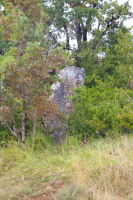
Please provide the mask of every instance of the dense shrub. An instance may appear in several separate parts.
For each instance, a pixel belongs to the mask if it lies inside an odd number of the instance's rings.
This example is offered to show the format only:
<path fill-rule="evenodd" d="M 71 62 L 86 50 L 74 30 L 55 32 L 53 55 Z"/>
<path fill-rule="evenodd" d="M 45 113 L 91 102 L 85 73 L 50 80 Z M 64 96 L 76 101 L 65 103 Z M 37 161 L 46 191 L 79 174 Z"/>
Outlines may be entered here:
<path fill-rule="evenodd" d="M 5 127 L 0 123 L 0 145 L 4 143 L 2 142 L 7 142 L 9 139 L 10 141 L 13 136 L 7 128 Z"/>
<path fill-rule="evenodd" d="M 109 132 L 113 130 L 124 132 L 129 132 L 133 130 L 133 124 L 132 107 L 131 98 L 132 94 L 131 91 L 128 91 L 116 88 L 112 89 L 110 88 L 100 87 L 98 86 L 94 88 L 86 88 L 86 86 L 75 89 L 75 93 L 73 97 L 72 98 L 74 108 L 74 112 L 73 114 L 71 113 L 68 120 L 69 125 L 70 129 L 70 133 L 86 135 L 90 137 L 94 136 L 95 137 L 99 137 L 99 135 L 104 136 Z"/>

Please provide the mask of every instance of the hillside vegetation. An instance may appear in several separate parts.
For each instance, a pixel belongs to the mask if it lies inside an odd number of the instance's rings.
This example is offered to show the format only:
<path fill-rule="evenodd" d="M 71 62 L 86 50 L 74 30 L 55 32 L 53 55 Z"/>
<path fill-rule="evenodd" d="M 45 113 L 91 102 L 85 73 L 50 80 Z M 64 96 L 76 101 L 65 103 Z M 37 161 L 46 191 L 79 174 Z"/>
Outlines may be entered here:
<path fill-rule="evenodd" d="M 69 134 L 88 139 L 102 137 L 110 136 L 114 133 L 129 133 L 133 131 L 133 117 L 132 113 L 133 107 L 133 40 L 132 27 L 128 29 L 125 25 L 126 20 L 133 17 L 130 4 L 126 2 L 120 6 L 117 1 L 105 1 L 101 0 L 97 1 L 92 0 L 88 1 L 76 0 L 72 2 L 68 0 L 58 1 L 54 0 L 44 1 L 37 0 L 31 1 L 16 1 L 2 0 L 0 3 L 1 16 L 0 14 L 0 27 L 1 25 L 0 40 L 1 47 L 0 54 L 0 109 L 1 113 L 0 120 L 0 139 L 5 141 L 14 135 L 17 143 L 21 135 L 22 143 L 26 143 L 27 138 L 32 132 L 34 139 L 39 136 L 35 133 L 39 130 L 45 135 L 51 133 L 43 126 L 46 120 L 51 114 L 53 118 L 62 117 L 57 108 L 49 99 L 51 92 L 51 84 L 58 80 L 58 76 L 59 71 L 67 66 L 73 65 L 85 69 L 85 75 L 84 86 L 74 90 L 72 99 L 75 112 L 71 114 L 67 119 L 69 127 Z M 77 49 L 71 47 L 70 39 L 76 39 L 77 43 Z M 63 32 L 67 41 L 59 42 Z M 91 39 L 87 38 L 90 34 Z"/>
<path fill-rule="evenodd" d="M 125 26 L 127 20 L 133 18 L 133 13 L 130 5 L 128 1 L 121 5 L 115 0 L 83 0 L 47 0 L 1 0 L 0 3 L 0 200 L 66 200 L 133 200 L 133 88 L 133 34 L 132 29 Z M 71 97 L 66 97 L 71 100 L 73 111 L 66 116 L 59 112 L 58 106 L 48 99 L 52 92 L 51 85 L 59 80 L 58 73 L 67 66 L 73 66 L 85 69 L 85 84 L 70 91 Z M 52 140 L 51 135 L 57 132 L 57 128 L 52 123 L 55 119 L 60 120 L 67 131 L 65 140 L 57 145 Z M 77 46 L 72 47 L 70 40 L 76 39 Z M 49 123 L 47 119 L 52 119 Z M 53 131 L 49 128 L 53 126 Z M 63 38 L 65 42 L 61 42 Z"/>

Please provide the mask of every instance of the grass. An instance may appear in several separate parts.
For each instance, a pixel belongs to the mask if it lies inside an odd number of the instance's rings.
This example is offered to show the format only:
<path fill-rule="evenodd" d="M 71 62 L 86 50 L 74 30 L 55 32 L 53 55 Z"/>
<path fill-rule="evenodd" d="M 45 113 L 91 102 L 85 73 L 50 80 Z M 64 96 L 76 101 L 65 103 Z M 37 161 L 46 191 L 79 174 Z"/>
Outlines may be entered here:
<path fill-rule="evenodd" d="M 27 146 L 18 147 L 13 143 L 8 144 L 8 146 L 0 149 L 0 200 L 12 199 L 11 200 L 21 199 L 34 200 L 32 199 L 67 200 L 133 200 L 133 135 L 126 135 L 116 139 L 101 139 L 96 141 L 83 143 L 77 140 L 73 137 L 68 137 L 66 141 L 61 145 L 57 146 L 53 146 L 47 143 L 47 145 L 43 150 L 43 147 L 35 151 L 27 143 Z"/>

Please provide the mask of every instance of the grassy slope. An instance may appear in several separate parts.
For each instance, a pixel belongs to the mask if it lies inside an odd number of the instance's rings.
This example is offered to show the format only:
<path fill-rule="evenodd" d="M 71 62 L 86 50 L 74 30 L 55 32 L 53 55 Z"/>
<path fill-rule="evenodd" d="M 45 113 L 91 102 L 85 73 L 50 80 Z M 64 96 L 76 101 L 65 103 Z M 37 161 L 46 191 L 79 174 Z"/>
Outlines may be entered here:
<path fill-rule="evenodd" d="M 33 152 L 32 148 L 28 147 L 20 148 L 12 144 L 8 145 L 8 148 L 4 148 L 0 149 L 0 200 L 11 199 L 25 199 L 33 200 L 33 199 L 66 200 L 72 199 L 79 200 L 90 200 L 94 199 L 99 200 L 133 200 L 133 136 L 129 136 L 123 136 L 118 139 L 102 139 L 95 141 L 90 144 L 89 143 L 83 144 L 78 142 L 73 137 L 68 139 L 62 146 L 54 147 L 50 145 L 45 149 L 39 152 Z"/>

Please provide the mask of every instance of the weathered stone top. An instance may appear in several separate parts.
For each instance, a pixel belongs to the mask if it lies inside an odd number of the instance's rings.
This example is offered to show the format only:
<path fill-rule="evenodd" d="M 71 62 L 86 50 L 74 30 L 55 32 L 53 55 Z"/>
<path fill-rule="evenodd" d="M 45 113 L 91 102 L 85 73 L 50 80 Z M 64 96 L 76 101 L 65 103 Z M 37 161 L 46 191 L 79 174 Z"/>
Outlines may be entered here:
<path fill-rule="evenodd" d="M 57 104 L 58 104 L 59 108 L 59 109 L 62 113 L 67 114 L 69 110 L 70 112 L 72 108 L 71 105 L 71 101 L 66 98 L 66 96 L 72 96 L 72 89 L 73 89 L 79 86 L 83 85 L 84 80 L 85 76 L 85 72 L 84 68 L 81 68 L 81 69 L 74 66 L 69 66 L 71 67 L 67 67 L 63 69 L 62 69 L 58 75 L 61 80 L 62 78 L 62 82 L 61 83 L 57 82 L 53 84 L 52 84 L 51 88 L 53 91 L 52 95 L 48 98 L 53 101 Z"/>
<path fill-rule="evenodd" d="M 81 68 L 81 69 L 74 66 L 69 66 L 71 67 L 67 67 L 61 70 L 59 74 L 60 79 L 63 79 L 66 84 L 66 82 L 70 82 L 72 81 L 75 86 L 78 86 L 79 84 L 82 85 L 84 81 L 85 73 L 85 72 L 84 68 Z"/>

